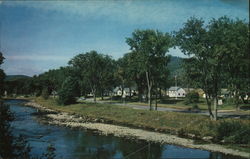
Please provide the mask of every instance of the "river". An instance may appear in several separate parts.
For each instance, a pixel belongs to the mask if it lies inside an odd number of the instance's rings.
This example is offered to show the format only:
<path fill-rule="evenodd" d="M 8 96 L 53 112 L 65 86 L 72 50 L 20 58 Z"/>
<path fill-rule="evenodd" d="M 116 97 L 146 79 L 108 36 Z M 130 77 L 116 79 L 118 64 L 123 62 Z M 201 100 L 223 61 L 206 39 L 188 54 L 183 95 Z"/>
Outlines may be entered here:
<path fill-rule="evenodd" d="M 46 149 L 49 144 L 55 145 L 57 158 L 70 159 L 100 158 L 101 159 L 119 158 L 140 159 L 155 159 L 162 158 L 167 159 L 180 158 L 184 158 L 221 159 L 231 159 L 236 158 L 233 156 L 225 155 L 221 153 L 216 153 L 203 150 L 193 149 L 173 145 L 150 143 L 144 141 L 127 139 L 111 136 L 106 136 L 100 135 L 92 131 L 72 129 L 58 126 L 43 124 L 39 121 L 37 116 L 31 114 L 37 111 L 35 108 L 27 107 L 20 105 L 24 100 L 7 100 L 5 103 L 9 104 L 11 110 L 15 115 L 15 120 L 11 124 L 14 135 L 22 134 L 27 138 L 28 142 L 32 148 L 31 154 L 35 156 L 40 156 Z"/>

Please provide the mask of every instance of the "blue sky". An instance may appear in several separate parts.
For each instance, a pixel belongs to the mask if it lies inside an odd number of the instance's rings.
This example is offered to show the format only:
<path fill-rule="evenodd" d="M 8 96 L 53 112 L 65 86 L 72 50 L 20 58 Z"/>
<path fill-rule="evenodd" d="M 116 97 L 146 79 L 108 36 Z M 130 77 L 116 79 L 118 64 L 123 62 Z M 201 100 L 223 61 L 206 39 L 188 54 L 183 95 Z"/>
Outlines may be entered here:
<path fill-rule="evenodd" d="M 132 32 L 136 29 L 157 29 L 163 32 L 169 32 L 176 31 L 182 27 L 189 17 L 194 16 L 199 18 L 203 18 L 207 23 L 212 18 L 216 18 L 226 15 L 232 18 L 238 18 L 248 21 L 249 17 L 249 0 L 133 0 L 117 0 L 115 1 L 109 0 L 57 1 L 0 1 L 0 14 L 1 30 L 0 34 L 1 44 L 1 49 L 6 59 L 3 68 L 8 75 L 18 74 L 31 75 L 38 74 L 51 69 L 66 65 L 69 60 L 77 54 L 86 52 L 92 50 L 97 50 L 98 52 L 110 55 L 116 59 L 123 56 L 123 54 L 129 52 L 129 47 L 125 41 L 125 37 L 130 37 Z M 177 49 L 170 49 L 169 54 L 183 57 L 183 54 Z"/>

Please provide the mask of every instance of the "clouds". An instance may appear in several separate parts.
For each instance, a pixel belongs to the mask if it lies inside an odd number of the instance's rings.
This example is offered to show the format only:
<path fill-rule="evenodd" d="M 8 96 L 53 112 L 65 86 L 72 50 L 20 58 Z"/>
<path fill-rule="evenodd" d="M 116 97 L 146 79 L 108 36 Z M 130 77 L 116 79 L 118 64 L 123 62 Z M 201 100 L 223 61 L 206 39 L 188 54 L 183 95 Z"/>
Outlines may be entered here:
<path fill-rule="evenodd" d="M 40 61 L 66 61 L 70 59 L 71 57 L 64 56 L 50 55 L 16 55 L 8 56 L 9 55 L 5 56 L 6 59 L 13 60 L 18 60 L 18 61 L 22 60 L 27 61 L 25 60 Z"/>
<path fill-rule="evenodd" d="M 249 11 L 241 10 L 233 10 L 229 7 L 225 7 L 222 5 L 215 5 L 214 1 L 210 2 L 205 0 L 200 3 L 196 0 L 187 1 L 183 0 L 176 1 L 172 0 L 165 1 L 161 0 L 151 1 L 150 0 L 144 1 L 90 1 L 84 1 L 32 1 L 27 2 L 23 1 L 8 2 L 5 4 L 12 6 L 20 6 L 37 9 L 45 11 L 54 11 L 60 14 L 69 14 L 73 16 L 79 16 L 84 19 L 102 19 L 104 18 L 110 21 L 113 21 L 121 23 L 134 24 L 147 24 L 149 23 L 164 24 L 184 22 L 188 17 L 192 16 L 196 16 L 206 18 L 216 17 L 229 14 L 235 17 L 243 14 L 247 15 Z M 204 8 L 204 2 L 206 6 Z"/>
<path fill-rule="evenodd" d="M 248 20 L 248 9 L 242 6 L 248 5 L 249 1 L 244 0 L 238 2 L 245 5 L 232 5 L 232 3 L 225 3 L 224 0 L 135 0 L 137 1 L 128 0 L 124 1 L 120 0 L 93 0 L 71 1 L 0 1 L 1 11 L 0 18 L 3 24 L 1 37 L 2 43 L 2 51 L 7 59 L 4 65 L 7 74 L 21 73 L 29 75 L 36 72 L 41 73 L 42 71 L 62 66 L 67 64 L 68 60 L 77 54 L 93 50 L 111 55 L 116 59 L 120 57 L 125 53 L 129 52 L 129 48 L 124 39 L 130 36 L 135 29 L 157 29 L 163 32 L 169 32 L 178 30 L 189 17 L 194 16 L 202 18 L 206 21 L 226 15 L 232 18 L 237 17 Z M 180 56 L 184 56 L 179 50 L 170 49 L 170 54 Z"/>

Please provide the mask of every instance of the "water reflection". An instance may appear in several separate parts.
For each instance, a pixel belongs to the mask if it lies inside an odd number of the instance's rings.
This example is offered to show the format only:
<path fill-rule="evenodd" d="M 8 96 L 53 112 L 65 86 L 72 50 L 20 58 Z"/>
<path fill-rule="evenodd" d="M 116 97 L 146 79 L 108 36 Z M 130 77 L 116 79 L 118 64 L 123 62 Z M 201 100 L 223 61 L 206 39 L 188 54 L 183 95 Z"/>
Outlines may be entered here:
<path fill-rule="evenodd" d="M 227 156 L 220 153 L 214 153 L 202 150 L 186 148 L 178 146 L 170 145 L 164 145 L 153 143 L 149 143 L 144 141 L 136 140 L 131 140 L 110 136 L 97 135 L 91 131 L 81 130 L 75 130 L 56 126 L 41 124 L 37 122 L 31 114 L 36 110 L 32 108 L 24 107 L 20 106 L 16 100 L 11 100 L 7 103 L 11 105 L 11 110 L 15 113 L 17 118 L 12 124 L 15 134 L 24 134 L 27 138 L 31 146 L 33 147 L 32 152 L 33 155 L 37 156 L 41 155 L 49 144 L 55 145 L 57 158 L 72 159 L 108 159 L 113 158 L 117 159 L 121 158 L 136 159 L 158 159 L 165 158 L 169 159 L 176 158 L 193 158 L 216 159 L 232 159 L 237 157 L 231 156 Z"/>

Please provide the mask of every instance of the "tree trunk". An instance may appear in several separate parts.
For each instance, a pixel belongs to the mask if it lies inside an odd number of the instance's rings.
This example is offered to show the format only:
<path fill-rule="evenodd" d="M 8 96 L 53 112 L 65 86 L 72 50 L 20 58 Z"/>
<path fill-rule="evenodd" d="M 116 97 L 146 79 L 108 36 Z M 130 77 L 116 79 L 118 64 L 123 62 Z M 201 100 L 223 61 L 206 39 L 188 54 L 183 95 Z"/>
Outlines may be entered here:
<path fill-rule="evenodd" d="M 160 87 L 159 98 L 162 99 L 162 89 Z"/>
<path fill-rule="evenodd" d="M 243 95 L 240 96 L 242 101 L 244 104 L 248 104 L 246 100 L 245 100 Z"/>
<path fill-rule="evenodd" d="M 129 86 L 129 99 L 131 102 L 131 95 L 132 97 L 131 92 L 131 88 Z"/>
<path fill-rule="evenodd" d="M 217 118 L 217 105 L 218 101 L 217 96 L 213 98 L 214 104 L 214 119 L 216 122 Z"/>
<path fill-rule="evenodd" d="M 155 100 L 155 110 L 157 110 L 157 103 L 158 105 L 157 100 L 157 95 L 158 93 L 156 89 Z"/>
<path fill-rule="evenodd" d="M 93 93 L 94 103 L 96 103 L 96 95 L 94 91 Z"/>
<path fill-rule="evenodd" d="M 122 102 L 124 102 L 124 80 L 122 80 L 122 91 L 121 89 L 122 93 L 121 98 Z"/>
<path fill-rule="evenodd" d="M 138 101 L 141 102 L 143 101 L 142 96 L 142 90 L 140 82 L 136 81 L 137 86 L 138 90 Z"/>
<path fill-rule="evenodd" d="M 206 94 L 206 100 L 208 108 L 209 115 L 212 120 L 214 117 L 214 116 L 212 112 L 211 106 L 211 102 L 208 98 Z"/>
<path fill-rule="evenodd" d="M 148 94 L 148 100 L 149 110 L 152 110 L 152 104 L 151 95 L 151 91 L 149 87 Z"/>
<path fill-rule="evenodd" d="M 94 85 L 92 89 L 92 90 L 94 101 L 95 104 L 96 102 L 96 89 Z"/>
<path fill-rule="evenodd" d="M 102 88 L 101 95 L 101 99 L 104 100 L 103 96 L 104 92 L 103 94 L 103 90 Z"/>
<path fill-rule="evenodd" d="M 152 81 L 150 81 L 148 72 L 146 72 L 146 76 L 148 89 L 148 100 L 149 110 L 152 110 L 152 106 L 151 95 Z"/>

